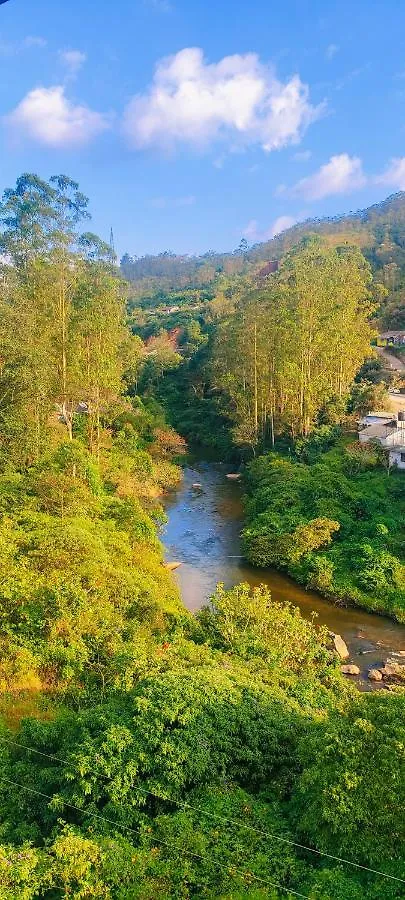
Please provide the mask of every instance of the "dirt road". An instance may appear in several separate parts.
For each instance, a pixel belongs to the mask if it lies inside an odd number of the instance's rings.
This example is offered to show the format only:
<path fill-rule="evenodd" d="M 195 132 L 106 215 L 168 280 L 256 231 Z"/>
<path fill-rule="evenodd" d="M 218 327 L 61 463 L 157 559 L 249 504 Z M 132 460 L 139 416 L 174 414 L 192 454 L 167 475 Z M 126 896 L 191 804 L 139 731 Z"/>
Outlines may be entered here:
<path fill-rule="evenodd" d="M 405 373 L 405 364 L 397 357 L 390 353 L 384 348 L 376 347 L 378 353 L 386 362 L 389 369 L 395 370 L 399 372 Z"/>

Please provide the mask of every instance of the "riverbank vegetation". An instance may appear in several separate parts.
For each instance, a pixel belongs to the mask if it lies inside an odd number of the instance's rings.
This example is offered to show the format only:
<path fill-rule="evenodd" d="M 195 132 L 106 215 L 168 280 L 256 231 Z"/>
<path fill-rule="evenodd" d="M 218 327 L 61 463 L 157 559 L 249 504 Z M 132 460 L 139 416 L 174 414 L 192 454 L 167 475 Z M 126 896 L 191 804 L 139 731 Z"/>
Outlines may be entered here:
<path fill-rule="evenodd" d="M 351 603 L 379 612 L 387 613 L 401 621 L 405 621 L 405 567 L 403 558 L 405 511 L 405 484 L 402 472 L 387 472 L 380 447 L 365 447 L 353 441 L 339 439 L 331 449 L 322 452 L 321 437 L 326 438 L 327 429 L 309 440 L 297 444 L 294 457 L 271 453 L 260 457 L 248 466 L 246 477 L 248 496 L 246 507 L 247 520 L 243 535 L 245 554 L 255 565 L 279 567 L 289 572 L 295 580 L 333 600 L 344 604 Z"/>
<path fill-rule="evenodd" d="M 62 177 L 45 184 L 34 176 L 22 176 L 15 189 L 6 192 L 1 211 L 6 262 L 2 269 L 1 298 L 0 511 L 2 627 L 1 641 L 0 684 L 2 692 L 78 693 L 85 669 L 99 685 L 100 671 L 105 684 L 112 659 L 128 654 L 143 621 L 156 628 L 167 617 L 182 617 L 178 594 L 164 565 L 156 528 L 164 513 L 157 502 L 162 490 L 177 482 L 180 472 L 171 459 L 183 450 L 180 438 L 137 396 L 128 396 L 145 362 L 142 341 L 132 337 L 126 326 L 125 294 L 108 258 L 109 250 L 92 234 L 80 235 L 77 228 L 86 216 L 86 202 L 73 182 Z"/>
<path fill-rule="evenodd" d="M 312 236 L 287 253 L 276 272 L 254 282 L 241 276 L 224 282 L 216 297 L 199 311 L 198 343 L 184 342 L 180 365 L 161 380 L 157 389 L 172 423 L 190 440 L 201 443 L 221 457 L 248 464 L 246 482 L 249 496 L 243 546 L 247 558 L 258 567 L 274 566 L 288 571 L 297 581 L 342 604 L 352 603 L 405 620 L 404 483 L 402 472 L 388 471 L 386 455 L 380 446 L 360 447 L 356 437 L 357 419 L 372 409 L 389 407 L 388 380 L 380 360 L 369 357 L 375 307 L 371 271 L 357 248 L 329 246 Z M 181 330 L 179 310 L 176 326 Z"/>
<path fill-rule="evenodd" d="M 133 332 L 151 347 L 166 347 L 167 354 L 178 352 L 170 371 L 154 382 L 153 387 L 174 426 L 190 440 L 216 451 L 221 456 L 246 458 L 286 441 L 291 445 L 320 426 L 342 424 L 348 414 L 361 415 L 375 405 L 388 404 L 387 388 L 394 376 L 384 371 L 372 354 L 370 343 L 375 333 L 372 319 L 376 306 L 370 268 L 357 248 L 329 246 L 314 236 L 305 240 L 286 255 L 277 270 L 269 275 L 255 277 L 218 275 L 215 297 L 203 297 L 201 292 L 197 303 L 187 302 L 187 291 L 173 308 L 161 296 L 154 307 L 146 297 L 136 309 L 130 303 L 130 321 Z"/>
<path fill-rule="evenodd" d="M 395 900 L 401 896 L 405 874 L 401 860 L 404 794 L 402 771 L 404 695 L 400 688 L 361 696 L 344 680 L 326 630 L 304 620 L 294 607 L 274 603 L 266 588 L 218 588 L 211 606 L 193 617 L 184 609 L 163 558 L 158 529 L 164 517 L 158 498 L 177 481 L 185 442 L 167 423 L 157 397 L 166 382 L 205 351 L 208 366 L 211 334 L 190 329 L 188 351 L 164 337 L 150 346 L 128 328 L 125 290 L 106 245 L 80 228 L 87 217 L 87 202 L 74 182 L 61 176 L 46 182 L 24 175 L 4 196 L 0 211 L 2 229 L 0 413 L 0 900 L 122 900 L 207 897 L 274 900 L 299 895 L 318 900 Z M 301 530 L 300 540 L 321 547 L 335 531 L 333 510 L 317 512 L 319 526 Z M 271 465 L 265 457 L 255 465 Z"/>

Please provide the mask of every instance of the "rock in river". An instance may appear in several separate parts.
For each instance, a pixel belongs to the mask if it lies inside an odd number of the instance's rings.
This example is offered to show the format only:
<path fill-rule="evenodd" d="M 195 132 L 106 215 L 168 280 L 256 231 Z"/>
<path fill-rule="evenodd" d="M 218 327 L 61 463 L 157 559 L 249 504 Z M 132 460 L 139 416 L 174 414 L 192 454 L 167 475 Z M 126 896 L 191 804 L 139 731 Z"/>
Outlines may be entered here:
<path fill-rule="evenodd" d="M 345 642 L 342 637 L 338 634 L 334 634 L 333 639 L 334 646 L 336 651 L 341 659 L 348 659 L 350 655 L 348 648 Z"/>
<path fill-rule="evenodd" d="M 398 679 L 401 681 L 405 681 L 405 666 L 398 664 L 395 659 L 389 658 L 384 667 L 379 670 L 385 678 L 393 678 Z"/>
<path fill-rule="evenodd" d="M 342 674 L 356 676 L 360 675 L 360 671 L 359 667 L 353 664 L 349 664 L 347 665 L 343 665 L 341 666 L 341 670 Z"/>
<path fill-rule="evenodd" d="M 369 670 L 368 675 L 368 679 L 375 682 L 378 682 L 382 681 L 383 677 L 381 673 L 378 669 L 373 668 Z"/>

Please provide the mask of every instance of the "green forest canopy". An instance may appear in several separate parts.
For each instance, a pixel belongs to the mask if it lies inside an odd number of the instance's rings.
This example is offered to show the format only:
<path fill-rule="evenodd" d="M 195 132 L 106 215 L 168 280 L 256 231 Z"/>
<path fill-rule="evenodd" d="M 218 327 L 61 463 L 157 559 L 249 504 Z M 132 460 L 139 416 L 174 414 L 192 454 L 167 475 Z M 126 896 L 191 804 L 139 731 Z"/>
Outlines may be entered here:
<path fill-rule="evenodd" d="M 125 254 L 121 261 L 121 270 L 131 284 L 134 295 L 138 298 L 156 295 L 158 300 L 159 292 L 209 290 L 222 278 L 243 274 L 253 277 L 264 270 L 263 262 L 278 261 L 304 238 L 316 234 L 333 247 L 346 245 L 359 247 L 372 268 L 376 286 L 376 295 L 380 305 L 379 318 L 383 328 L 405 328 L 405 192 L 400 192 L 367 209 L 341 216 L 323 219 L 310 219 L 294 226 L 269 241 L 249 247 L 244 239 L 233 253 L 217 253 L 211 251 L 200 257 L 180 256 L 168 251 L 156 256 L 135 257 Z"/>
<path fill-rule="evenodd" d="M 87 202 L 74 182 L 62 175 L 46 182 L 26 174 L 5 194 L 0 208 L 3 260 L 1 276 L 0 533 L 0 713 L 0 900 L 62 900 L 213 897 L 267 900 L 302 895 L 314 900 L 393 900 L 403 895 L 403 765 L 405 696 L 402 689 L 361 695 L 345 682 L 325 630 L 307 621 L 289 604 L 275 604 L 267 590 L 240 585 L 228 592 L 219 586 L 211 606 L 194 618 L 184 608 L 164 562 L 157 532 L 163 515 L 158 496 L 177 481 L 183 442 L 166 423 L 155 394 L 166 370 L 179 365 L 182 355 L 164 345 L 150 349 L 127 329 L 125 291 L 103 243 L 81 228 L 87 217 Z M 336 258 L 322 252 L 322 260 L 331 265 Z"/>

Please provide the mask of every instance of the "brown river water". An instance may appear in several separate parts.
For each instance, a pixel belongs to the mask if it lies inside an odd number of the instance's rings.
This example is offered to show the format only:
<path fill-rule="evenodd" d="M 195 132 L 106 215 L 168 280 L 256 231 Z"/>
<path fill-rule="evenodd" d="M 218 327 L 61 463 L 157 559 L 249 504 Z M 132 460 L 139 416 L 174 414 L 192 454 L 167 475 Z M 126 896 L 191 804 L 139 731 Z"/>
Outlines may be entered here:
<path fill-rule="evenodd" d="M 206 603 L 213 594 L 217 583 L 222 582 L 228 588 L 243 581 L 252 585 L 267 584 L 275 601 L 287 600 L 299 607 L 303 616 L 309 618 L 316 612 L 318 624 L 326 625 L 331 631 L 341 634 L 348 646 L 351 656 L 350 661 L 358 665 L 362 674 L 358 680 L 362 689 L 373 686 L 366 678 L 368 668 L 382 664 L 391 654 L 405 649 L 405 627 L 387 618 L 368 613 L 358 608 L 342 608 L 324 599 L 314 592 L 307 591 L 285 575 L 272 569 L 258 569 L 251 566 L 241 557 L 240 532 L 243 525 L 243 488 L 240 483 L 227 480 L 226 475 L 230 470 L 226 464 L 198 461 L 184 470 L 183 479 L 179 487 L 166 496 L 165 507 L 169 520 L 162 536 L 167 560 L 182 562 L 175 574 L 186 607 L 194 612 Z M 193 483 L 201 483 L 202 491 L 193 490 Z"/>

